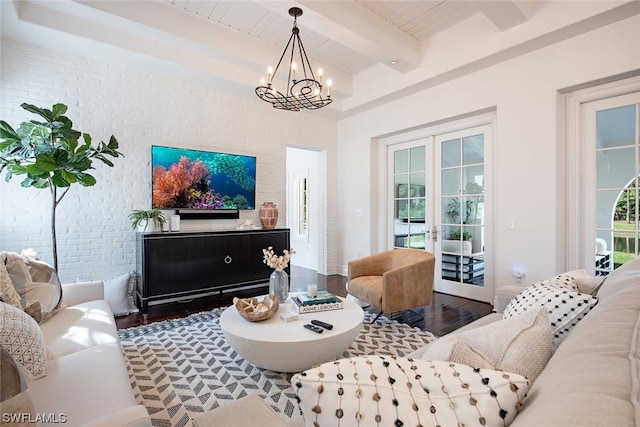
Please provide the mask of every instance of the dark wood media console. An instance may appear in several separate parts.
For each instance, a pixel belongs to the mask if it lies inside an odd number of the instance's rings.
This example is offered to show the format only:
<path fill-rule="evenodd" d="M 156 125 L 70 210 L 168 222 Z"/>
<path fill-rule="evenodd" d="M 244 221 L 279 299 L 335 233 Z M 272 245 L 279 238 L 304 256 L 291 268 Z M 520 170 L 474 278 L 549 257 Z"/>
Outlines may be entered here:
<path fill-rule="evenodd" d="M 137 303 L 142 313 L 147 314 L 149 302 L 202 295 L 253 285 L 263 285 L 268 282 L 272 269 L 263 263 L 263 254 L 262 250 L 272 246 L 276 254 L 281 255 L 283 250 L 290 248 L 290 229 L 274 229 L 272 230 L 245 230 L 202 232 L 153 232 L 137 233 L 136 239 Z"/>

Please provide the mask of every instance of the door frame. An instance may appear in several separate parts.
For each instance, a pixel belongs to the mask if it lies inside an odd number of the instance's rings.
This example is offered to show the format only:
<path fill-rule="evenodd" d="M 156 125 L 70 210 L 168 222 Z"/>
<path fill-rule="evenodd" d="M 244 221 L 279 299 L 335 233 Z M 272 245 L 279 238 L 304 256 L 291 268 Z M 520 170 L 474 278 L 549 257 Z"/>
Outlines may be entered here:
<path fill-rule="evenodd" d="M 374 174 L 377 178 L 372 184 L 371 212 L 377 212 L 377 215 L 372 215 L 371 233 L 372 237 L 371 246 L 371 253 L 381 252 L 390 249 L 388 237 L 390 219 L 388 206 L 390 202 L 388 198 L 387 188 L 388 182 L 388 147 L 392 145 L 426 139 L 435 135 L 454 132 L 483 125 L 490 125 L 493 130 L 493 146 L 497 139 L 496 131 L 496 107 L 486 109 L 463 115 L 437 121 L 420 126 L 383 135 L 372 139 L 372 166 Z M 495 287 L 493 281 L 493 276 L 495 257 L 490 255 L 485 258 L 485 286 L 491 289 L 492 303 Z M 488 242 L 493 242 L 494 227 L 488 225 L 485 236 Z M 485 161 L 493 164 L 493 149 L 489 157 Z M 493 188 L 493 182 L 488 180 L 485 188 Z M 488 204 L 484 209 L 489 209 L 489 213 L 493 212 L 493 207 Z M 495 246 L 491 244 L 492 254 L 495 253 Z"/>

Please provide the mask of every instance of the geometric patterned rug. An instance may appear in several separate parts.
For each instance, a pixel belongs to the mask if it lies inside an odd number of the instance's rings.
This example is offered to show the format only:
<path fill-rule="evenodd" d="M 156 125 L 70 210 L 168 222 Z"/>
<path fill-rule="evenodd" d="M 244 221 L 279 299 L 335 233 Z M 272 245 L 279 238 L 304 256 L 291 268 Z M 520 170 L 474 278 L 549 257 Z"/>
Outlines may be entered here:
<path fill-rule="evenodd" d="M 131 383 L 137 402 L 147 408 L 154 426 L 179 427 L 190 425 L 191 418 L 252 393 L 260 395 L 269 406 L 285 420 L 300 415 L 290 383 L 291 373 L 279 373 L 253 366 L 239 355 L 229 346 L 219 325 L 219 318 L 224 308 L 219 308 L 211 311 L 195 314 L 185 318 L 154 323 L 119 331 Z M 404 356 L 436 338 L 432 334 L 382 316 L 374 324 L 370 324 L 373 315 L 365 311 L 365 318 L 362 329 L 351 347 L 343 353 L 343 358 L 375 353 L 380 354 Z"/>

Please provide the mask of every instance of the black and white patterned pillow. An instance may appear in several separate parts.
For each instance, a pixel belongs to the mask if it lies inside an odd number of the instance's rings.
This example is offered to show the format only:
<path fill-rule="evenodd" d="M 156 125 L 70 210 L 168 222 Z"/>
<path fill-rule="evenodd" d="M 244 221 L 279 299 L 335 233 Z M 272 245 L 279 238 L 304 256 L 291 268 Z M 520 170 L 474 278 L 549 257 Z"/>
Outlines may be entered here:
<path fill-rule="evenodd" d="M 521 375 L 499 371 L 477 368 L 446 361 L 433 361 L 372 355 L 339 360 L 325 363 L 293 376 L 291 381 L 307 426 L 370 425 L 401 426 L 454 426 L 465 425 L 506 426 L 512 421 L 521 407 L 529 387 L 529 381 Z"/>
<path fill-rule="evenodd" d="M 597 297 L 571 290 L 564 286 L 558 286 L 556 281 L 551 280 L 536 283 L 528 287 L 508 304 L 503 313 L 505 319 L 522 313 L 528 310 L 544 307 L 548 310 L 553 334 L 553 342 L 556 347 L 563 341 L 571 330 L 598 302 Z"/>

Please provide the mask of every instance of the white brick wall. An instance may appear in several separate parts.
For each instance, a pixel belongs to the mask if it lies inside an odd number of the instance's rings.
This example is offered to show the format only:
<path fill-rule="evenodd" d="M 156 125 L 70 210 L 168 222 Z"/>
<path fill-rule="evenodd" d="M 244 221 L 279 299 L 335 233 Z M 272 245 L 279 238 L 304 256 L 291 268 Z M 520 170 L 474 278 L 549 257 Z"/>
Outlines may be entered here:
<path fill-rule="evenodd" d="M 18 106 L 25 102 L 48 108 L 58 101 L 69 106 L 68 114 L 76 129 L 90 133 L 95 141 L 106 140 L 114 133 L 126 158 L 115 160 L 113 169 L 94 162 L 97 184 L 93 187 L 74 186 L 57 209 L 58 252 L 60 276 L 66 282 L 82 279 L 108 279 L 135 268 L 135 235 L 126 216 L 133 209 L 149 209 L 151 204 L 150 146 L 154 144 L 252 155 L 257 157 L 257 205 L 268 200 L 285 207 L 285 147 L 289 144 L 327 150 L 329 182 L 327 200 L 328 214 L 327 273 L 335 273 L 337 258 L 335 227 L 337 221 L 336 196 L 336 122 L 313 114 L 276 111 L 262 101 L 243 98 L 185 82 L 158 77 L 83 58 L 3 39 L 1 54 L 0 118 L 15 127 L 21 122 L 35 117 Z M 19 176 L 6 183 L 2 173 L 0 185 L 0 250 L 18 251 L 31 246 L 48 262 L 52 261 L 50 238 L 50 198 L 47 190 L 22 189 Z M 236 220 L 182 221 L 181 229 L 212 229 L 235 228 Z M 251 219 L 258 222 L 258 211 L 242 211 L 240 220 Z M 283 217 L 277 225 L 286 225 Z"/>

